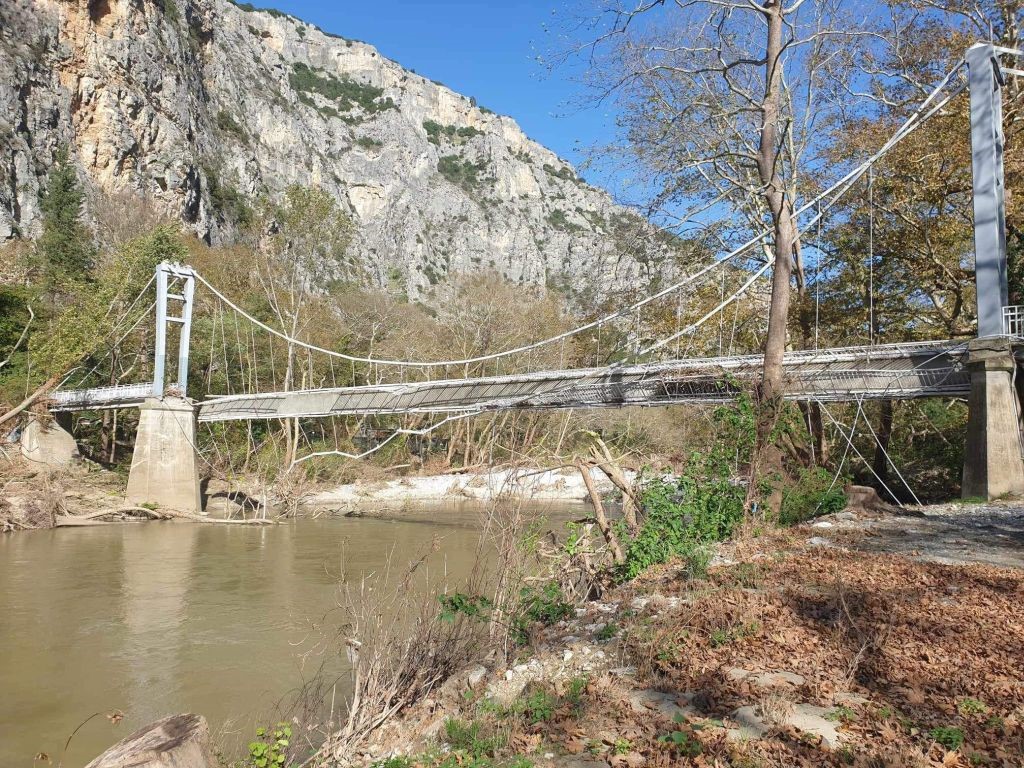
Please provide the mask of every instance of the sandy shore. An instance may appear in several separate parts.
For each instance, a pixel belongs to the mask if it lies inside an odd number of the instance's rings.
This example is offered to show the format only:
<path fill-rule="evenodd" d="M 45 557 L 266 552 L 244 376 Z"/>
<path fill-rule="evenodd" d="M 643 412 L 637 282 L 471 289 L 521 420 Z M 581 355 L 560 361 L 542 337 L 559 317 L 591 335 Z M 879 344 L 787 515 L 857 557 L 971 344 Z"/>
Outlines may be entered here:
<path fill-rule="evenodd" d="M 537 501 L 582 502 L 587 501 L 587 491 L 580 473 L 574 468 L 546 470 L 520 468 L 494 470 L 489 472 L 406 477 L 387 481 L 359 482 L 316 493 L 310 496 L 307 502 L 310 506 L 345 509 L 355 509 L 365 504 L 401 505 L 407 503 L 465 500 L 487 502 L 500 496 Z M 608 494 L 614 490 L 613 486 L 599 470 L 595 468 L 590 472 L 599 493 Z"/>

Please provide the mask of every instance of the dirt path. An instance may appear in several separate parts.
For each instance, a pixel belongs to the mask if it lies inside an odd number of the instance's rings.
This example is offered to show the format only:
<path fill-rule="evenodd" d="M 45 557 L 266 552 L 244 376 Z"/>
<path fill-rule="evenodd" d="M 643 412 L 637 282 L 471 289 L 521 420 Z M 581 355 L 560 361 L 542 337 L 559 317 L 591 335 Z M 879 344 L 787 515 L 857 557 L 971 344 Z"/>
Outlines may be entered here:
<path fill-rule="evenodd" d="M 1024 569 L 1024 507 L 1019 503 L 996 503 L 987 504 L 951 504 L 923 507 L 924 518 L 895 515 L 857 515 L 847 512 L 838 513 L 811 524 L 815 542 L 821 546 L 833 544 L 866 552 L 902 554 L 923 562 L 934 562 L 952 565 L 976 563 Z"/>

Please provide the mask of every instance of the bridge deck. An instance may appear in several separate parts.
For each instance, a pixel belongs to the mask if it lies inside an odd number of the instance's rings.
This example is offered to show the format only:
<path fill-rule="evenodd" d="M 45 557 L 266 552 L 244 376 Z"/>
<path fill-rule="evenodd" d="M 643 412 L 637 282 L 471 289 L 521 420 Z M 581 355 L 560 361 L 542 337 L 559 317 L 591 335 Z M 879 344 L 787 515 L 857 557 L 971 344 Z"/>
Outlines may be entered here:
<path fill-rule="evenodd" d="M 513 409 L 543 409 L 666 405 L 676 403 L 720 403 L 734 398 L 758 378 L 763 360 L 761 355 L 716 358 L 684 359 L 645 364 L 548 371 L 502 376 L 213 397 L 197 403 L 200 421 L 214 421 L 398 413 L 451 413 Z M 829 349 L 788 353 L 784 362 L 788 399 L 798 400 L 904 399 L 931 396 L 965 396 L 969 391 L 969 375 L 965 366 L 966 344 L 948 341 Z M 137 384 L 53 393 L 51 410 L 72 411 L 135 407 L 152 394 L 152 384 Z"/>
<path fill-rule="evenodd" d="M 763 358 L 756 356 L 676 360 L 649 364 L 591 369 L 560 370 L 502 376 L 216 397 L 199 403 L 199 421 L 214 421 L 398 413 L 451 413 L 516 409 L 543 409 L 669 405 L 675 403 L 720 403 L 733 399 L 757 379 Z M 963 396 L 969 393 L 969 375 L 965 365 L 966 345 L 953 342 L 924 343 L 824 350 L 789 354 L 784 361 L 788 399 L 834 401 L 865 399 L 904 399 L 929 396 Z"/>

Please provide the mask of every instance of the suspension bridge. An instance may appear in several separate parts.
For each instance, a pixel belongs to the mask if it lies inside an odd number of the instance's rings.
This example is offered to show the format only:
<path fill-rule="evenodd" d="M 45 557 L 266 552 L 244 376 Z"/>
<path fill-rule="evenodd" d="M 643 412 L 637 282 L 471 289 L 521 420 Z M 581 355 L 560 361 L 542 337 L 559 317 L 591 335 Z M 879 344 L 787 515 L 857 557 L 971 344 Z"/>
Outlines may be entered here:
<path fill-rule="evenodd" d="M 320 348 L 257 319 L 190 266 L 163 262 L 121 319 L 109 348 L 143 324 L 153 330 L 151 381 L 86 386 L 90 381 L 119 379 L 100 370 L 102 359 L 83 374 L 75 370 L 49 398 L 51 412 L 140 408 L 140 419 L 128 489 L 129 500 L 197 511 L 200 506 L 196 440 L 197 424 L 231 421 L 275 420 L 418 413 L 437 420 L 420 429 L 402 428 L 363 454 L 327 451 L 342 456 L 366 456 L 401 434 L 426 434 L 451 421 L 496 411 L 724 403 L 753 388 L 764 363 L 760 354 L 734 354 L 732 338 L 726 348 L 719 333 L 719 354 L 698 354 L 699 330 L 731 309 L 738 318 L 740 302 L 750 303 L 754 284 L 773 267 L 766 231 L 669 286 L 602 317 L 553 336 L 510 349 L 453 360 L 389 360 Z M 796 212 L 803 233 L 809 231 L 889 150 L 966 89 L 970 97 L 978 338 L 907 343 L 880 343 L 840 348 L 816 348 L 788 353 L 784 360 L 785 392 L 790 400 L 817 403 L 931 397 L 967 397 L 970 410 L 963 493 L 990 498 L 1024 491 L 1016 376 L 1024 311 L 1008 306 L 1005 217 L 1003 195 L 1001 91 L 1006 76 L 1022 74 L 1005 66 L 1000 58 L 1020 53 L 982 43 L 971 48 L 964 59 L 878 151 Z M 597 340 L 594 365 L 565 366 L 567 346 Z M 646 335 L 656 313 L 675 317 L 675 326 L 653 341 Z M 721 295 L 703 305 L 693 299 L 715 274 L 721 276 Z M 600 351 L 602 334 L 618 328 L 620 342 L 613 363 Z M 192 349 L 200 291 L 207 310 L 202 334 L 204 349 Z M 348 365 L 354 375 L 339 386 L 338 371 Z M 197 383 L 207 391 L 196 397 L 188 396 Z M 357 383 L 356 365 L 366 383 Z"/>

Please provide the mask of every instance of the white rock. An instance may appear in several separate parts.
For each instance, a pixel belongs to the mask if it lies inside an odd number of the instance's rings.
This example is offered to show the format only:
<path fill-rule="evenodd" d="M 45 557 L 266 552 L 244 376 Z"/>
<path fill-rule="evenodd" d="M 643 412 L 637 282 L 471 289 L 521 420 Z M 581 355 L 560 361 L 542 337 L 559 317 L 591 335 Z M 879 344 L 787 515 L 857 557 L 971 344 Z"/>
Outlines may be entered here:
<path fill-rule="evenodd" d="M 487 672 L 486 668 L 478 665 L 471 670 L 470 671 L 467 676 L 467 681 L 471 688 L 478 685 L 483 679 L 486 676 Z"/>

